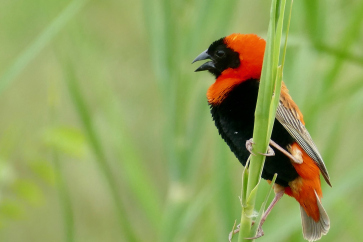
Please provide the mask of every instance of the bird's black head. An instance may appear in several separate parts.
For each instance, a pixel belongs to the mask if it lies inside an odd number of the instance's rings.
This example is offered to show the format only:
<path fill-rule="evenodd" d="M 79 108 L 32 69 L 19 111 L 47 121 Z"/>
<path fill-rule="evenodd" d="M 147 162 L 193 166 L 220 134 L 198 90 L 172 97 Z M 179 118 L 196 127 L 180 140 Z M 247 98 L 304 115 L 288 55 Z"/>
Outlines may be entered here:
<path fill-rule="evenodd" d="M 226 38 L 222 38 L 212 43 L 208 49 L 200 54 L 200 55 L 196 57 L 192 63 L 202 60 L 208 59 L 212 60 L 205 63 L 195 70 L 195 72 L 208 70 L 211 73 L 216 77 L 220 76 L 223 71 L 229 68 L 235 68 L 239 67 L 240 63 L 239 54 L 226 46 L 225 39 Z"/>

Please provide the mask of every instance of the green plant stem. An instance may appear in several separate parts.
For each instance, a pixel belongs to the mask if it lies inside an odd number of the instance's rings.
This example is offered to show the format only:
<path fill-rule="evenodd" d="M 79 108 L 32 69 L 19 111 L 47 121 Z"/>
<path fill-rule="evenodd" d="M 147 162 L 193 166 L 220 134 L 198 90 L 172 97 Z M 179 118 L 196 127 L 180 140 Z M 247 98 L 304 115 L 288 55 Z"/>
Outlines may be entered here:
<path fill-rule="evenodd" d="M 259 155 L 251 157 L 249 168 L 248 181 L 246 191 L 241 193 L 246 195 L 242 197 L 242 208 L 240 232 L 238 239 L 239 242 L 248 241 L 252 241 L 244 238 L 254 237 L 256 235 L 251 233 L 251 229 L 252 217 L 254 210 L 258 186 L 260 181 L 265 159 L 265 156 L 259 154 L 266 152 L 271 135 L 280 93 L 282 78 L 282 69 L 278 67 L 283 22 L 286 0 L 279 1 L 275 0 L 271 4 L 270 18 L 267 42 L 262 70 L 259 90 L 255 114 L 255 119 L 253 135 L 254 146 L 252 152 Z"/>

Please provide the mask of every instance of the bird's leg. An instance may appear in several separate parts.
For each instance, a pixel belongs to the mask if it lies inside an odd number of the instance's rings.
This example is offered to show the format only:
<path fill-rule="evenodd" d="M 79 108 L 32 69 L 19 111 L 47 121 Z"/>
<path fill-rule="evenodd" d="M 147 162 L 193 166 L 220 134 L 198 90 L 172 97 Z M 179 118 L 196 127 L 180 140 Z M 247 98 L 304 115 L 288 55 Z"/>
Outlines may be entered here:
<path fill-rule="evenodd" d="M 274 147 L 280 151 L 294 162 L 294 163 L 301 164 L 303 163 L 303 161 L 296 158 L 291 154 L 272 140 L 270 140 L 269 144 Z M 247 140 L 246 143 L 246 149 L 253 155 L 257 155 L 252 152 L 252 145 L 255 144 L 253 141 L 252 137 L 251 139 Z M 258 153 L 265 156 L 274 156 L 275 154 L 273 150 L 269 145 L 268 147 L 268 152 L 266 153 Z"/>
<path fill-rule="evenodd" d="M 256 143 L 253 142 L 253 138 L 252 138 L 246 141 L 246 149 L 253 155 L 257 155 L 252 152 L 252 145 Z M 275 154 L 273 150 L 270 146 L 268 146 L 268 150 L 267 153 L 260 153 L 259 151 L 259 154 L 266 156 L 274 156 Z"/>
<path fill-rule="evenodd" d="M 275 196 L 273 200 L 263 215 L 260 224 L 258 228 L 258 231 L 256 236 L 251 238 L 245 238 L 248 239 L 256 239 L 263 236 L 264 234 L 262 227 L 263 224 L 266 220 L 273 208 L 281 198 L 283 195 L 285 190 L 282 186 L 275 184 L 274 186 Z"/>
<path fill-rule="evenodd" d="M 274 147 L 280 151 L 294 162 L 298 164 L 302 164 L 304 162 L 300 160 L 299 160 L 296 158 L 291 154 L 276 143 L 272 140 L 270 140 L 269 144 Z"/>

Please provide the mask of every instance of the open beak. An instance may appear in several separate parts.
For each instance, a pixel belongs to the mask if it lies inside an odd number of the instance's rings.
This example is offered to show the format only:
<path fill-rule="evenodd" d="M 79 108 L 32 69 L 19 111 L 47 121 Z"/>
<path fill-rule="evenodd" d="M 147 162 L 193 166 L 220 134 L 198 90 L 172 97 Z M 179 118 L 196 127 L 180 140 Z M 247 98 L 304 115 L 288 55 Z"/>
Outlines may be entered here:
<path fill-rule="evenodd" d="M 216 68 L 213 62 L 214 61 L 208 61 L 196 69 L 195 72 L 203 71 L 207 70 L 211 70 Z M 202 60 L 209 59 L 211 59 L 210 55 L 207 52 L 207 50 L 198 55 L 193 61 L 192 64 L 195 62 Z"/>

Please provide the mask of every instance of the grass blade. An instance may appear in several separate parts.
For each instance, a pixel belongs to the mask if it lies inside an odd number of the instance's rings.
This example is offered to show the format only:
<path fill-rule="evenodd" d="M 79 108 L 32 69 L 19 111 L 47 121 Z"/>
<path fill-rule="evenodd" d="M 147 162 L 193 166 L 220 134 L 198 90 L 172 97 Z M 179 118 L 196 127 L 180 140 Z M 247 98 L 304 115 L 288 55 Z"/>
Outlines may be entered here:
<path fill-rule="evenodd" d="M 48 25 L 45 29 L 29 46 L 26 50 L 21 53 L 15 61 L 13 65 L 10 66 L 0 78 L 0 95 L 5 89 L 24 69 L 39 53 L 52 39 L 72 18 L 75 15 L 81 10 L 88 0 L 74 0 Z"/>
<path fill-rule="evenodd" d="M 78 115 L 81 121 L 86 134 L 88 138 L 89 143 L 96 157 L 97 164 L 103 176 L 106 181 L 112 197 L 113 198 L 118 220 L 120 225 L 120 231 L 123 231 L 128 241 L 140 241 L 131 226 L 131 223 L 127 220 L 126 215 L 127 214 L 123 206 L 120 198 L 118 192 L 118 188 L 116 182 L 114 181 L 110 166 L 109 166 L 101 144 L 100 143 L 96 131 L 93 126 L 92 119 L 86 103 L 82 95 L 80 90 L 74 73 L 72 68 L 69 64 L 67 69 L 66 68 L 68 75 L 66 79 L 69 92 L 74 105 Z"/>

